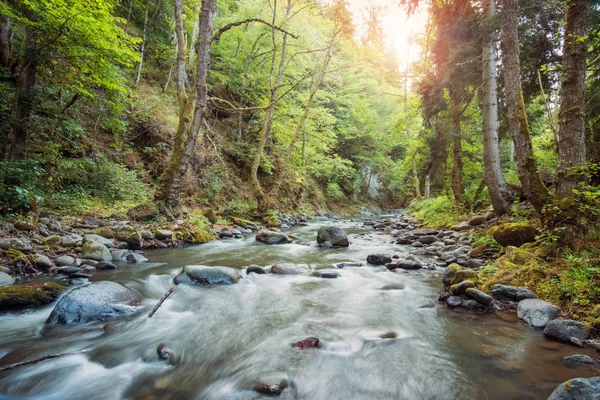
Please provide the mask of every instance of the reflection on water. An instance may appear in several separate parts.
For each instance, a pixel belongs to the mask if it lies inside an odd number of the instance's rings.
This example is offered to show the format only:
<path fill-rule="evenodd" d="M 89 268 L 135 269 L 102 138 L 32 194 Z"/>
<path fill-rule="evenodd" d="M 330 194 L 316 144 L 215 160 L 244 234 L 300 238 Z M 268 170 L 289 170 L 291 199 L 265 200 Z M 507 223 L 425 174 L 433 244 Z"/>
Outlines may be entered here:
<path fill-rule="evenodd" d="M 351 246 L 347 249 L 321 251 L 314 241 L 320 222 L 289 230 L 300 238 L 290 245 L 268 246 L 255 242 L 251 234 L 243 240 L 218 241 L 206 245 L 150 252 L 148 264 L 125 264 L 115 271 L 98 271 L 92 279 L 119 281 L 138 290 L 145 299 L 145 312 L 129 319 L 83 326 L 43 327 L 51 307 L 23 314 L 0 316 L 2 365 L 59 352 L 89 349 L 87 353 L 63 357 L 0 373 L 0 398 L 73 399 L 263 399 L 252 388 L 258 379 L 289 379 L 290 385 L 283 392 L 281 399 L 449 399 L 545 399 L 558 384 L 569 378 L 594 375 L 592 370 L 566 368 L 560 358 L 586 351 L 552 342 L 509 316 L 479 315 L 450 311 L 435 302 L 440 289 L 440 271 L 390 272 L 382 267 L 343 268 L 338 279 L 251 274 L 234 286 L 198 287 L 180 285 L 151 320 L 145 316 L 168 289 L 182 265 L 199 264 L 241 267 L 252 264 L 267 266 L 279 261 L 311 264 L 315 268 L 332 268 L 337 262 L 362 262 L 373 252 L 407 255 L 406 248 L 393 244 L 390 236 L 363 229 L 353 221 L 338 222 L 350 234 Z M 162 342 L 174 350 L 178 361 L 174 367 L 157 360 L 156 349 Z M 321 340 L 321 348 L 299 350 L 290 344 L 313 335 Z"/>

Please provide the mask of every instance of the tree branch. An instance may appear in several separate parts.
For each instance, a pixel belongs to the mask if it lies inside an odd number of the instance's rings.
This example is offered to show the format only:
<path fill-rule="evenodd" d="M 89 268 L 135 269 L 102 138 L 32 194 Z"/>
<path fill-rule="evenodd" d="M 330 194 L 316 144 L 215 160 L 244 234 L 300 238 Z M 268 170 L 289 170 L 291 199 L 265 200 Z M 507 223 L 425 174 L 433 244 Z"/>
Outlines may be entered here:
<path fill-rule="evenodd" d="M 298 39 L 298 35 L 293 34 L 281 28 L 261 19 L 257 18 L 245 19 L 247 20 L 237 21 L 226 25 L 216 31 L 213 37 L 213 41 L 218 41 L 223 33 L 233 28 L 234 27 L 250 23 L 251 22 L 258 22 L 266 25 L 274 29 L 286 34 L 295 39 Z"/>

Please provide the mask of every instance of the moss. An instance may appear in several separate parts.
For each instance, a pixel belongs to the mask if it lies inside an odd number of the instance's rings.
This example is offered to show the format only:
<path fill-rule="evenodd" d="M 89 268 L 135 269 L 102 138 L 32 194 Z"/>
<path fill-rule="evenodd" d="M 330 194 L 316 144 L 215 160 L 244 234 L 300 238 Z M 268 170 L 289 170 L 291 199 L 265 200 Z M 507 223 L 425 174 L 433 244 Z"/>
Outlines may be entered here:
<path fill-rule="evenodd" d="M 457 271 L 453 279 L 452 280 L 451 284 L 454 285 L 458 284 L 466 280 L 470 280 L 475 281 L 478 277 L 478 273 L 475 271 L 467 269 Z"/>
<path fill-rule="evenodd" d="M 0 287 L 0 311 L 7 311 L 29 307 L 36 307 L 51 303 L 53 301 L 59 296 L 63 289 L 61 285 L 54 283 L 43 283 L 45 284 L 23 286 L 19 285 Z"/>
<path fill-rule="evenodd" d="M 279 227 L 281 223 L 274 210 L 268 210 L 263 217 L 263 221 L 267 224 L 268 227 Z"/>

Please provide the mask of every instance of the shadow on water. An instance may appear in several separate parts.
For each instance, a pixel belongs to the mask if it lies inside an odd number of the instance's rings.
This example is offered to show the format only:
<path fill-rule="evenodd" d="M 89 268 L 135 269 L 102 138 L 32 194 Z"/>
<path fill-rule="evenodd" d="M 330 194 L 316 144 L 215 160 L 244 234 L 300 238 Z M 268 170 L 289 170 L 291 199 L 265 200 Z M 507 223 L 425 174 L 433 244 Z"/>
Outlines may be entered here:
<path fill-rule="evenodd" d="M 352 245 L 347 249 L 321 251 L 314 241 L 320 222 L 288 230 L 299 238 L 294 244 L 269 246 L 255 242 L 252 234 L 241 240 L 216 241 L 206 245 L 149 252 L 148 264 L 122 265 L 116 271 L 97 271 L 93 280 L 115 280 L 138 290 L 145 299 L 143 312 L 131 318 L 81 326 L 43 327 L 51 307 L 21 314 L 0 316 L 2 365 L 48 354 L 89 349 L 89 353 L 67 356 L 0 373 L 0 399 L 214 399 L 224 400 L 265 398 L 251 389 L 258 379 L 271 378 L 288 382 L 281 399 L 442 399 L 545 399 L 558 384 L 576 376 L 593 376 L 592 370 L 566 368 L 560 358 L 583 351 L 545 340 L 539 331 L 533 331 L 510 316 L 480 315 L 450 311 L 436 303 L 440 287 L 440 271 L 390 272 L 381 267 L 338 268 L 339 279 L 251 274 L 235 285 L 217 287 L 179 286 L 151 320 L 145 316 L 167 290 L 182 266 L 192 264 L 219 265 L 240 268 L 254 263 L 265 267 L 279 261 L 311 264 L 314 268 L 333 268 L 337 262 L 365 262 L 367 255 L 376 252 L 408 256 L 407 248 L 393 244 L 392 236 L 365 229 L 353 221 L 340 221 L 335 224 L 348 231 Z M 177 361 L 172 367 L 157 359 L 156 349 L 162 342 L 174 350 Z M 290 344 L 313 335 L 321 340 L 320 348 L 299 350 Z"/>

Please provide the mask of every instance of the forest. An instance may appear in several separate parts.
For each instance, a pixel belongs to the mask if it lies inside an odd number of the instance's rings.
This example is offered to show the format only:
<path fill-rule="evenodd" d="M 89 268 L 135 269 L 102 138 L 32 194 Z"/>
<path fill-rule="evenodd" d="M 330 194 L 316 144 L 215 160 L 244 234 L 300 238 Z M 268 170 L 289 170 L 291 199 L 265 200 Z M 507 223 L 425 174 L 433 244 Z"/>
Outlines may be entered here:
<path fill-rule="evenodd" d="M 237 237 L 237 229 L 268 227 L 265 243 L 290 226 L 306 224 L 309 218 L 373 217 L 372 229 L 392 234 L 393 243 L 415 247 L 425 256 L 443 260 L 444 277 L 465 274 L 475 280 L 468 290 L 493 294 L 495 284 L 528 289 L 597 336 L 600 327 L 600 4 L 591 0 L 86 0 L 1 0 L 0 5 L 0 237 L 0 256 L 7 274 L 18 278 L 48 272 L 38 258 L 79 257 L 87 233 L 119 241 L 133 250 L 149 247 L 175 247 Z M 392 38 L 385 17 L 391 12 L 402 14 L 401 26 L 416 15 L 425 15 L 427 23 L 408 37 Z M 442 247 L 468 245 L 469 253 L 445 258 Z M 374 215 L 401 210 L 401 222 L 383 222 Z M 48 240 L 67 231 L 83 240 L 72 246 L 62 236 L 54 245 Z M 439 301 L 451 307 L 448 296 L 466 300 L 447 284 Z M 54 218 L 83 231 L 51 229 Z M 113 221 L 114 236 L 103 235 L 102 220 Z M 396 40 L 405 40 L 412 56 L 399 54 Z M 125 229 L 122 220 L 148 224 Z M 27 246 L 9 241 L 25 234 Z M 586 349 L 600 350 L 585 341 L 578 343 Z M 421 236 L 435 236 L 441 240 L 421 241 Z M 504 307 L 516 312 L 517 303 Z"/>

